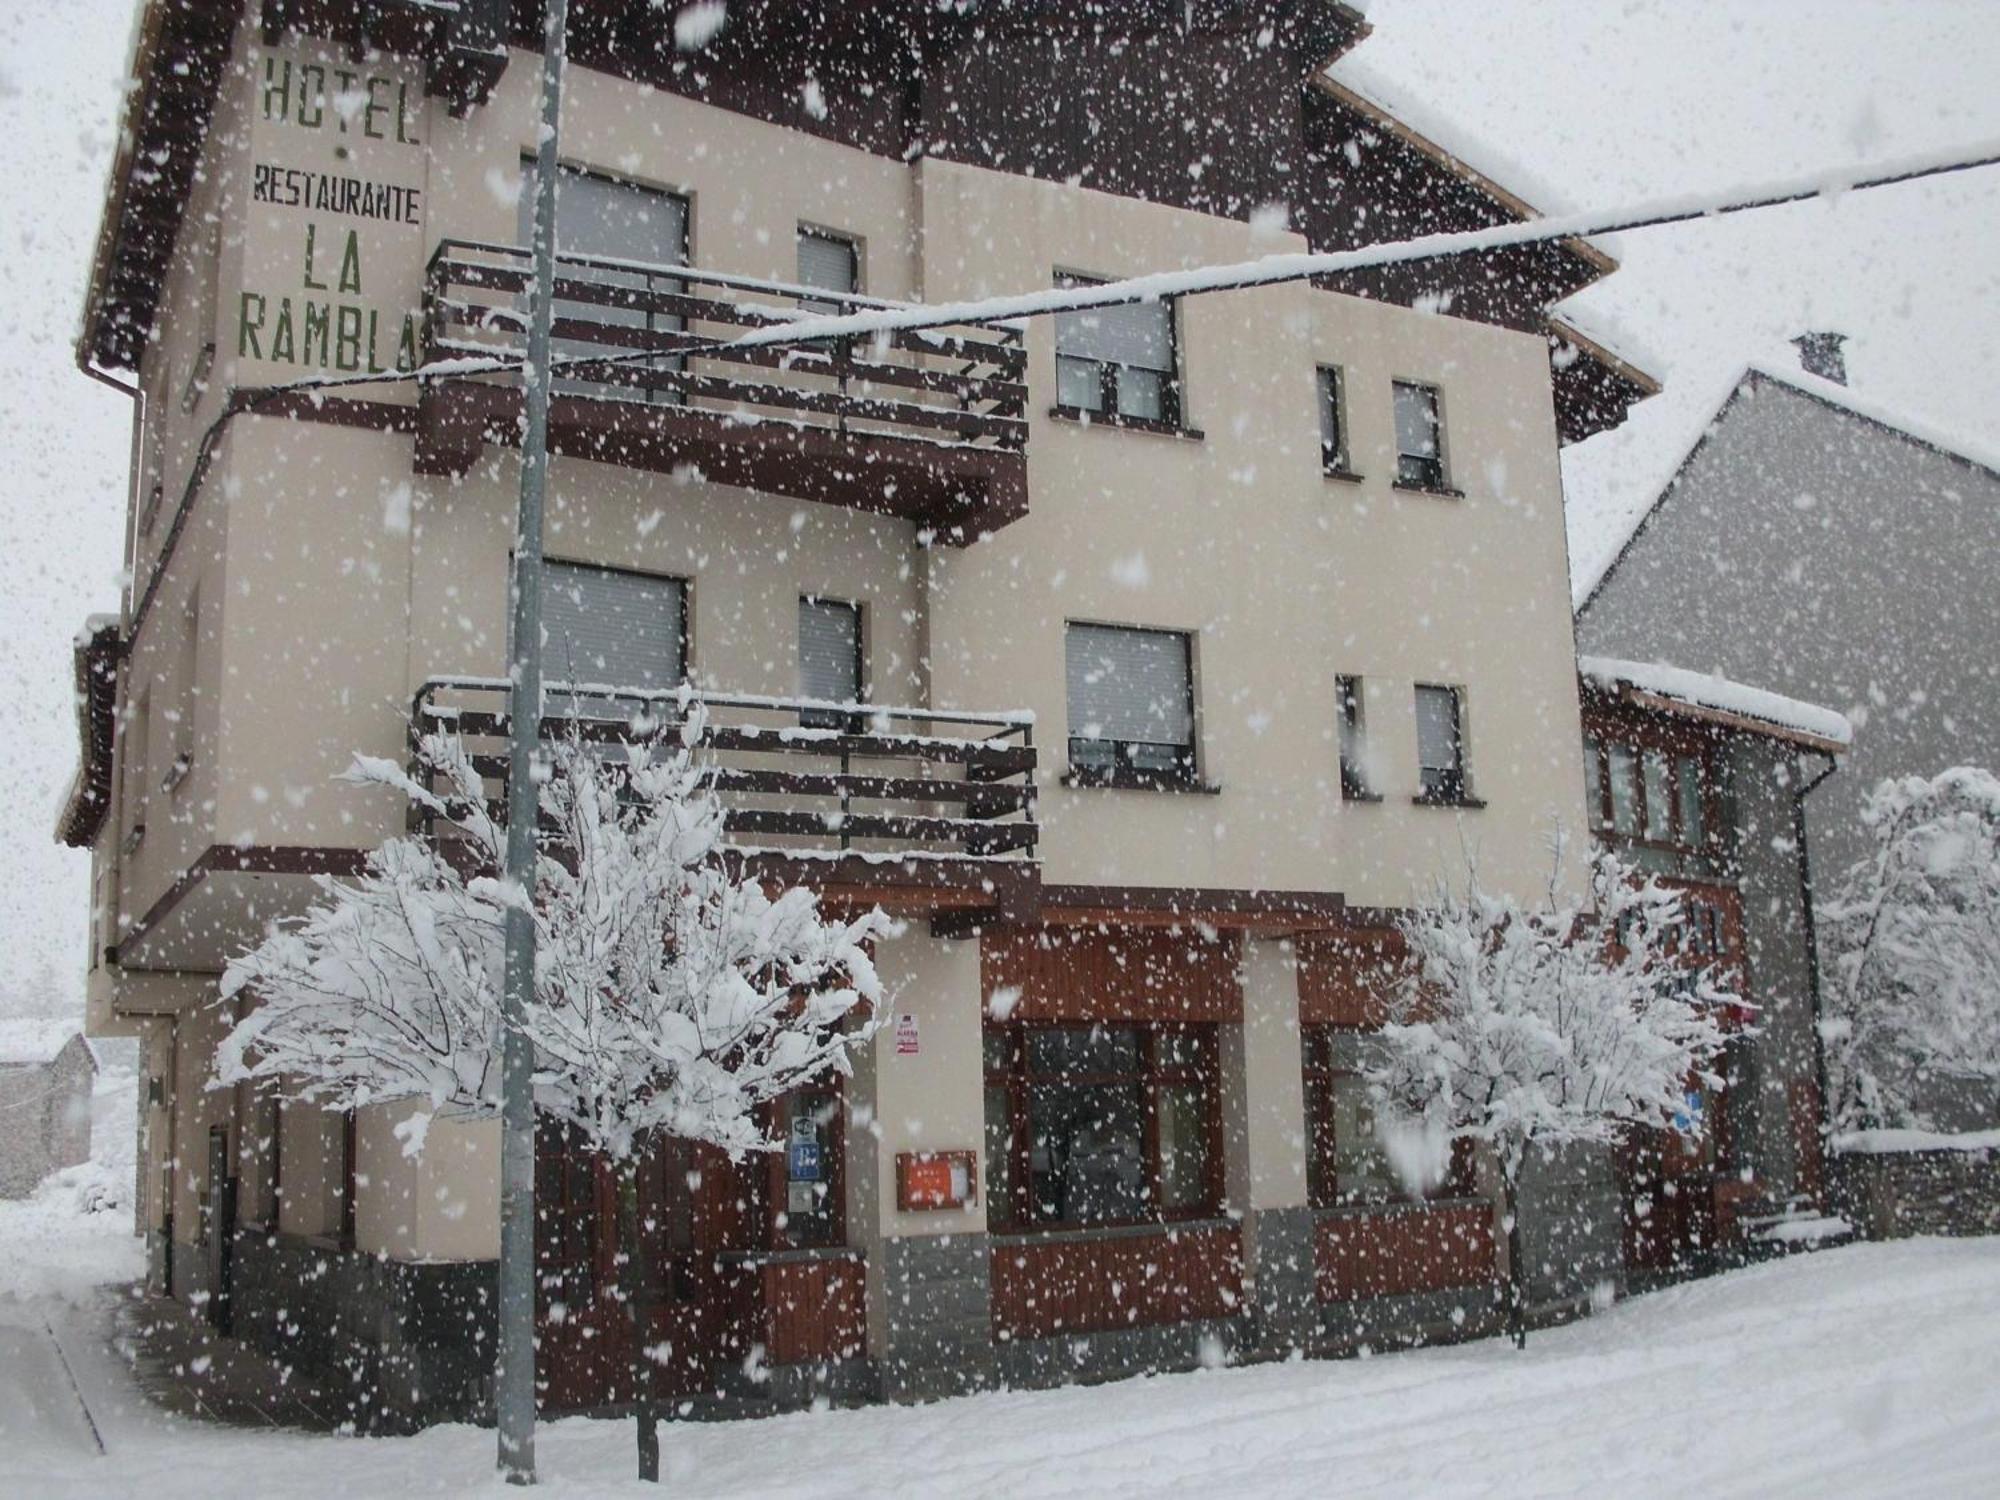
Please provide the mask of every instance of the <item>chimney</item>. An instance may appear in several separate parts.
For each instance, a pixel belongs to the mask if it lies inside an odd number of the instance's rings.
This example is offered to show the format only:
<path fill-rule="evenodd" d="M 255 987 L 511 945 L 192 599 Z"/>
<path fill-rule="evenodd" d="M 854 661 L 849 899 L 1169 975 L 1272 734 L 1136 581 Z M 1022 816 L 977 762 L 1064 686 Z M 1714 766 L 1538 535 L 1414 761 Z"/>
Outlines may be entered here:
<path fill-rule="evenodd" d="M 1847 384 L 1846 367 L 1842 348 L 1848 336 L 1839 333 L 1818 331 L 1803 333 L 1790 341 L 1799 348 L 1801 365 L 1807 373 L 1843 386 Z"/>

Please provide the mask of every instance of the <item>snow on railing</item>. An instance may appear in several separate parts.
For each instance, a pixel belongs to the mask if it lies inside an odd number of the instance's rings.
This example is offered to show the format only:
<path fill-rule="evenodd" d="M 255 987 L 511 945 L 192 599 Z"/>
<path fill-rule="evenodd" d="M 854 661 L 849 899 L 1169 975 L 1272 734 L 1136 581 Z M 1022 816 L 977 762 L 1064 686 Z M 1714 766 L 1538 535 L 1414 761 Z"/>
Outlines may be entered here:
<path fill-rule="evenodd" d="M 876 867 L 903 861 L 1033 861 L 1038 837 L 1032 713 L 1023 710 L 961 711 L 770 695 L 620 688 L 616 685 L 559 681 L 546 684 L 540 729 L 544 738 L 571 731 L 612 751 L 676 723 L 697 698 L 707 715 L 700 750 L 724 804 L 731 845 L 740 853 L 814 860 L 851 859 Z M 412 700 L 411 745 L 428 733 L 453 732 L 466 741 L 488 786 L 495 816 L 504 805 L 510 685 L 504 676 L 446 675 L 425 680 Z M 434 820 L 418 815 L 425 832 L 435 832 Z"/>

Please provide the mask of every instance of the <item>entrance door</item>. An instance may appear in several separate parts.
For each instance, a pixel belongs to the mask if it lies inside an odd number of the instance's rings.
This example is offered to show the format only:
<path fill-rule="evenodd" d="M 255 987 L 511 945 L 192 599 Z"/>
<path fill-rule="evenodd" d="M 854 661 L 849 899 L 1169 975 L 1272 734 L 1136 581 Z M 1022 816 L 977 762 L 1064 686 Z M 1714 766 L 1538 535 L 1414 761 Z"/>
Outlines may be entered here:
<path fill-rule="evenodd" d="M 231 1332 L 233 1257 L 233 1241 L 236 1217 L 236 1178 L 231 1174 L 227 1127 L 214 1125 L 208 1134 L 207 1195 L 203 1210 L 210 1293 L 207 1310 L 208 1320 L 219 1332 Z"/>
<path fill-rule="evenodd" d="M 614 1401 L 618 1379 L 627 1359 L 623 1311 L 614 1297 L 615 1220 L 601 1161 L 570 1128 L 543 1120 L 536 1134 L 536 1249 L 537 1396 L 540 1406 L 556 1410 L 580 1410 Z"/>
<path fill-rule="evenodd" d="M 1625 1263 L 1630 1272 L 1663 1276 L 1690 1275 L 1700 1268 L 1703 1257 L 1713 1249 L 1715 1234 L 1713 1159 L 1704 1126 L 1697 1122 L 1690 1134 L 1667 1130 L 1635 1130 L 1620 1144 L 1617 1154 L 1622 1203 Z"/>
<path fill-rule="evenodd" d="M 630 1401 L 630 1324 L 619 1284 L 617 1186 L 614 1167 L 564 1127 L 543 1122 L 537 1141 L 537 1252 L 538 1400 L 544 1409 L 575 1412 Z M 640 1167 L 640 1222 L 649 1236 L 655 1283 L 641 1295 L 648 1319 L 648 1346 L 656 1350 L 656 1390 L 661 1399 L 682 1399 L 714 1391 L 717 1373 L 742 1357 L 741 1280 L 728 1253 L 741 1237 L 746 1197 L 739 1170 L 719 1152 L 671 1141 L 655 1148 Z"/>
<path fill-rule="evenodd" d="M 741 1362 L 747 1350 L 744 1314 L 752 1291 L 748 1270 L 732 1252 L 749 1247 L 748 1174 L 718 1150 L 669 1139 L 656 1145 L 643 1169 L 641 1192 L 642 1223 L 647 1226 L 656 1281 L 650 1310 L 650 1341 L 656 1353 L 655 1390 L 662 1400 L 712 1393 L 719 1373 Z"/>

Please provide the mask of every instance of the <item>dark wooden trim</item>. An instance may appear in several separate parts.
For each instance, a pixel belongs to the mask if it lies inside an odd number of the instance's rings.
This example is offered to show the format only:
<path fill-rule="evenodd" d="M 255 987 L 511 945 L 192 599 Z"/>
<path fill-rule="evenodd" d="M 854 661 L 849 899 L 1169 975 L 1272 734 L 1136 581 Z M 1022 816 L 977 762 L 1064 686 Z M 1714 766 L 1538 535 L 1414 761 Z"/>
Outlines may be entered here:
<path fill-rule="evenodd" d="M 1350 1301 L 1485 1285 L 1498 1279 L 1494 1206 L 1485 1199 L 1460 1199 L 1344 1206 L 1321 1214 L 1315 1224 L 1314 1266 L 1316 1295 L 1320 1301 Z"/>
<path fill-rule="evenodd" d="M 117 964 L 119 950 L 146 937 L 185 898 L 211 874 L 234 873 L 352 876 L 364 870 L 368 851 L 320 846 L 257 846 L 211 845 L 191 862 L 139 920 L 107 952 L 107 962 Z"/>
<path fill-rule="evenodd" d="M 1026 451 L 1019 448 L 941 443 L 888 433 L 842 432 L 826 427 L 735 421 L 727 411 L 560 393 L 551 403 L 551 450 L 571 458 L 666 472 L 694 462 L 711 481 L 904 518 L 928 529 L 943 545 L 966 545 L 1028 514 Z M 470 471 L 486 445 L 518 446 L 522 397 L 516 388 L 466 381 L 433 382 L 420 401 L 424 425 L 417 438 L 416 473 L 453 476 Z"/>
<path fill-rule="evenodd" d="M 1465 794 L 1453 795 L 1431 795 L 1420 793 L 1410 799 L 1412 804 L 1420 807 L 1468 810 L 1483 810 L 1488 806 L 1487 802 L 1475 796 Z"/>
<path fill-rule="evenodd" d="M 1465 491 L 1448 486 L 1433 486 L 1407 482 L 1399 479 L 1392 481 L 1392 488 L 1397 492 L 1443 499 L 1465 499 Z"/>
<path fill-rule="evenodd" d="M 339 1228 L 339 1242 L 342 1249 L 354 1249 L 356 1244 L 357 1202 L 359 1181 L 358 1162 L 358 1119 L 356 1110 L 349 1108 L 341 1114 L 342 1165 L 341 1176 L 341 1216 Z"/>
<path fill-rule="evenodd" d="M 1794 744 L 1823 755 L 1838 756 L 1850 750 L 1848 745 L 1787 725 L 1652 692 L 1625 681 L 1609 686 L 1590 678 L 1579 677 L 1579 692 L 1588 720 L 1594 714 L 1606 725 L 1640 725 L 1649 721 L 1676 721 L 1688 733 L 1701 732 L 1706 738 L 1748 736 Z M 1622 720 L 1616 714 L 1622 708 L 1630 715 Z M 1681 743 L 1692 746 L 1684 735 Z"/>
<path fill-rule="evenodd" d="M 980 956 L 982 992 L 990 993 L 1005 986 L 1020 991 L 1012 1016 L 1022 1022 L 1110 1022 L 1148 1025 L 1241 1022 L 1244 999 L 1239 971 L 1242 933 L 1238 930 L 1202 932 L 1192 923 L 1177 924 L 1130 922 L 1114 927 L 1106 920 L 1086 924 L 1001 924 L 984 936 Z"/>
<path fill-rule="evenodd" d="M 1402 969 L 1407 948 L 1393 924 L 1356 926 L 1302 937 L 1297 948 L 1297 985 L 1300 1024 L 1369 1027 L 1382 1024 L 1387 1018 L 1391 990 Z"/>
<path fill-rule="evenodd" d="M 73 660 L 81 759 L 74 787 L 58 821 L 58 839 L 69 847 L 86 848 L 94 843 L 108 815 L 113 795 L 113 759 L 117 733 L 118 668 L 124 655 L 124 642 L 116 622 L 98 626 L 75 647 Z"/>
<path fill-rule="evenodd" d="M 1003 1065 L 983 1069 L 984 1089 L 1004 1091 L 1010 1116 L 1009 1201 L 988 1204 L 989 1224 L 995 1232 L 1035 1238 L 1051 1234 L 1076 1236 L 1216 1221 L 1223 1207 L 1225 1191 L 1221 1053 L 1218 1022 L 1121 1017 L 1104 1019 L 1034 1018 L 985 1023 L 985 1036 L 1004 1039 Z M 1090 1221 L 1035 1219 L 1032 1188 L 1032 1111 L 1037 1091 L 1065 1085 L 1076 1088 L 1125 1087 L 1139 1090 L 1147 1211 L 1131 1219 Z M 1176 1086 L 1201 1089 L 1203 1172 L 1200 1201 L 1169 1210 L 1160 1206 L 1163 1172 L 1158 1116 L 1158 1093 Z M 1120 1071 L 1038 1073 L 1030 1068 L 1031 1037 L 1061 1031 L 1094 1033 L 1105 1026 L 1133 1031 L 1137 1045 L 1135 1064 Z M 1169 1037 L 1193 1052 L 1190 1060 L 1173 1061 L 1162 1057 L 1162 1042 Z"/>
<path fill-rule="evenodd" d="M 1045 884 L 1042 889 L 1044 911 L 1058 918 L 1062 909 L 1114 909 L 1134 913 L 1157 913 L 1192 922 L 1232 917 L 1297 919 L 1310 922 L 1338 922 L 1347 910 L 1344 896 L 1334 891 L 1227 888 L 1077 885 Z"/>
<path fill-rule="evenodd" d="M 992 1256 L 992 1326 L 997 1337 L 1026 1339 L 1235 1317 L 1243 1310 L 1242 1232 L 1239 1225 L 1195 1222 L 1134 1233 L 1115 1230 L 1074 1234 L 1009 1236 L 1003 1253 Z"/>

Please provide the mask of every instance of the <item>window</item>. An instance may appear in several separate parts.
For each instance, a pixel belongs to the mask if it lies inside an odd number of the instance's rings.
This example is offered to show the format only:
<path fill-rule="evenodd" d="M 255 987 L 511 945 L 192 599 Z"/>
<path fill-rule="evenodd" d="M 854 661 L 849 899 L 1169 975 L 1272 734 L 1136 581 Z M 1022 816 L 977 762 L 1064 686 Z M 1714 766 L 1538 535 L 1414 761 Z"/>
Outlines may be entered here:
<path fill-rule="evenodd" d="M 802 286 L 821 289 L 843 296 L 850 296 L 860 291 L 859 248 L 853 240 L 821 231 L 801 227 L 797 236 L 797 281 Z M 839 310 L 839 303 L 808 301 L 801 305 L 815 311 L 830 312 Z"/>
<path fill-rule="evenodd" d="M 1377 1128 L 1375 1108 L 1361 1071 L 1366 1050 L 1376 1042 L 1372 1034 L 1349 1027 L 1317 1025 L 1304 1027 L 1305 1100 L 1309 1133 L 1307 1166 L 1309 1203 L 1317 1208 L 1403 1199 L 1410 1195 L 1395 1171 Z M 1430 1191 L 1431 1198 L 1464 1195 L 1474 1191 L 1470 1146 L 1455 1142 L 1440 1181 Z"/>
<path fill-rule="evenodd" d="M 1399 380 L 1393 384 L 1394 422 L 1398 454 L 1396 484 L 1403 486 L 1439 491 L 1447 490 L 1442 440 L 1439 393 L 1433 386 Z"/>
<path fill-rule="evenodd" d="M 1605 776 L 1601 743 L 1594 738 L 1586 737 L 1584 747 L 1584 760 L 1586 771 L 1586 821 L 1593 828 L 1609 827 L 1605 809 Z"/>
<path fill-rule="evenodd" d="M 1643 868 L 1659 873 L 1699 876 L 1715 874 L 1721 854 L 1714 834 L 1719 821 L 1710 815 L 1711 787 L 1719 800 L 1723 794 L 1717 769 L 1702 746 L 1680 739 L 1639 734 L 1632 739 L 1611 739 L 1600 733 L 1586 736 L 1584 744 L 1589 818 L 1603 836 L 1620 845 Z"/>
<path fill-rule="evenodd" d="M 1345 383 L 1343 371 L 1335 366 L 1320 366 L 1317 371 L 1318 391 L 1318 412 L 1323 469 L 1330 474 L 1350 477 L 1352 472 L 1345 406 Z"/>
<path fill-rule="evenodd" d="M 152 713 L 151 689 L 128 701 L 126 714 L 122 724 L 122 742 L 123 814 L 127 828 L 123 846 L 129 851 L 143 839 L 146 825 L 147 794 L 148 744 Z"/>
<path fill-rule="evenodd" d="M 1222 1196 L 1216 1026 L 1047 1024 L 989 1027 L 985 1035 L 988 1205 L 997 1221 L 1013 1226 L 1101 1226 L 1200 1216 L 1215 1212 Z"/>
<path fill-rule="evenodd" d="M 252 1158 L 256 1173 L 255 1182 L 260 1218 L 252 1222 L 261 1222 L 274 1232 L 278 1229 L 281 1215 L 282 1172 L 281 1167 L 283 1116 L 282 1096 L 274 1085 L 256 1096 L 254 1122 L 255 1138 Z"/>
<path fill-rule="evenodd" d="M 647 294 L 681 293 L 686 287 L 679 277 L 607 263 L 613 261 L 663 267 L 685 266 L 688 260 L 688 205 L 684 198 L 565 165 L 559 169 L 557 188 L 557 248 L 564 258 L 563 277 L 633 292 L 640 306 L 613 306 L 601 301 L 555 301 L 555 317 L 670 334 L 685 327 L 682 318 L 647 307 Z M 642 383 L 651 372 L 678 373 L 684 366 L 679 356 L 665 355 L 644 365 L 626 364 L 617 380 L 559 379 L 557 391 L 641 400 L 674 400 L 673 381 L 654 387 Z M 533 158 L 523 161 L 523 192 L 516 212 L 519 244 L 531 246 L 536 202 Z M 594 343 L 558 340 L 552 346 L 556 358 L 590 355 L 609 357 L 630 351 Z"/>
<path fill-rule="evenodd" d="M 1181 632 L 1071 623 L 1067 628 L 1066 659 L 1070 771 L 1075 778 L 1109 784 L 1191 784 L 1195 778 L 1194 721 L 1189 637 Z"/>
<path fill-rule="evenodd" d="M 799 603 L 799 691 L 802 698 L 845 704 L 859 703 L 862 697 L 862 639 L 859 607 L 851 603 L 807 597 Z M 807 709 L 801 711 L 800 722 L 807 727 L 846 728 L 854 726 L 854 715 L 823 709 Z"/>
<path fill-rule="evenodd" d="M 679 686 L 685 676 L 685 584 L 680 580 L 575 563 L 550 562 L 546 565 L 542 610 L 548 679 L 630 692 L 663 692 Z M 550 713 L 629 717 L 633 704 L 616 705 L 600 694 L 593 699 L 551 697 Z"/>
<path fill-rule="evenodd" d="M 1348 800 L 1374 800 L 1366 770 L 1366 729 L 1362 679 L 1356 676 L 1339 676 L 1336 681 L 1341 787 L 1343 797 Z"/>
<path fill-rule="evenodd" d="M 1459 803 L 1469 800 L 1469 788 L 1465 765 L 1461 694 L 1458 688 L 1420 685 L 1416 689 L 1416 707 L 1420 771 L 1422 792 L 1420 800 L 1439 803 Z"/>
<path fill-rule="evenodd" d="M 1182 419 L 1175 333 L 1175 302 L 1171 300 L 1056 314 L 1058 409 L 1179 427 Z M 1058 286 L 1081 286 L 1098 284 L 1086 278 L 1058 276 Z"/>
<path fill-rule="evenodd" d="M 196 704 L 198 699 L 199 644 L 201 625 L 199 588 L 191 591 L 183 614 L 177 652 L 174 707 L 167 716 L 172 724 L 172 757 L 161 776 L 160 785 L 163 790 L 173 793 L 183 784 L 193 763 Z"/>
<path fill-rule="evenodd" d="M 859 248 L 854 241 L 837 235 L 801 227 L 797 236 L 797 282 L 803 286 L 824 289 L 846 299 L 860 290 Z M 852 304 L 844 300 L 802 299 L 798 305 L 805 311 L 828 314 L 852 310 Z M 815 340 L 802 347 L 830 353 L 843 340 Z"/>

